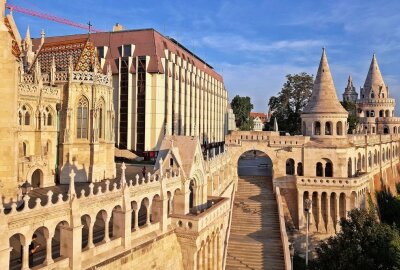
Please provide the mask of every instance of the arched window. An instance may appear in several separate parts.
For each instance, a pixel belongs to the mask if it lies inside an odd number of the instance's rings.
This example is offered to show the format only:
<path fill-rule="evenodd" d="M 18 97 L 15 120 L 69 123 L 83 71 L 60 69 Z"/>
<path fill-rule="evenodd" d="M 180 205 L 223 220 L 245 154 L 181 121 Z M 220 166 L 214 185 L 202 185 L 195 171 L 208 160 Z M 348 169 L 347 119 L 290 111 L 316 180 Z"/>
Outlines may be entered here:
<path fill-rule="evenodd" d="M 383 147 L 382 152 L 382 160 L 384 163 L 385 159 L 385 150 Z"/>
<path fill-rule="evenodd" d="M 304 175 L 303 170 L 303 165 L 300 161 L 297 165 L 297 174 L 298 176 L 302 176 Z"/>
<path fill-rule="evenodd" d="M 325 125 L 325 135 L 332 135 L 332 126 L 331 122 L 326 122 Z"/>
<path fill-rule="evenodd" d="M 385 117 L 389 117 L 389 112 L 390 114 L 389 110 L 386 110 L 385 113 Z"/>
<path fill-rule="evenodd" d="M 323 167 L 321 162 L 318 162 L 316 165 L 316 176 L 323 176 Z"/>
<path fill-rule="evenodd" d="M 372 165 L 372 155 L 371 151 L 369 151 L 368 158 L 368 165 L 371 169 Z"/>
<path fill-rule="evenodd" d="M 52 115 L 51 111 L 49 107 L 46 107 L 44 116 L 42 117 L 44 117 L 45 125 L 50 126 L 52 126 L 53 122 L 52 124 Z"/>
<path fill-rule="evenodd" d="M 393 133 L 396 134 L 397 132 L 397 127 L 393 127 Z"/>
<path fill-rule="evenodd" d="M 295 174 L 295 170 L 294 165 L 295 163 L 293 159 L 287 159 L 286 164 L 286 175 L 293 175 Z"/>
<path fill-rule="evenodd" d="M 77 109 L 77 138 L 84 139 L 88 138 L 88 102 L 86 98 L 85 97 L 81 97 L 78 102 Z"/>
<path fill-rule="evenodd" d="M 99 138 L 103 138 L 105 137 L 104 132 L 105 132 L 104 125 L 104 119 L 105 121 L 104 112 L 104 101 L 105 100 L 101 99 L 98 104 L 97 107 L 97 111 L 98 115 L 97 116 L 97 123 Z"/>
<path fill-rule="evenodd" d="M 336 127 L 336 131 L 337 135 L 343 135 L 343 125 L 341 121 L 339 121 L 338 123 L 337 121 Z"/>
<path fill-rule="evenodd" d="M 23 142 L 22 146 L 23 150 L 22 148 L 23 152 L 23 155 L 24 157 L 27 156 L 27 146 L 26 142 Z"/>
<path fill-rule="evenodd" d="M 371 98 L 374 98 L 374 92 L 371 92 Z"/>
<path fill-rule="evenodd" d="M 348 160 L 348 177 L 352 177 L 352 161 L 350 157 Z"/>
<path fill-rule="evenodd" d="M 375 117 L 375 111 L 373 110 L 370 111 L 370 116 L 373 117 Z"/>
<path fill-rule="evenodd" d="M 327 162 L 325 166 L 325 177 L 333 177 L 333 166 L 331 162 Z"/>
<path fill-rule="evenodd" d="M 30 125 L 30 115 L 29 111 L 26 111 L 25 114 L 24 125 Z"/>
<path fill-rule="evenodd" d="M 321 135 L 321 126 L 320 122 L 316 121 L 315 123 L 314 121 L 314 135 Z"/>
<path fill-rule="evenodd" d="M 379 113 L 379 117 L 384 117 L 384 110 L 380 110 Z"/>
<path fill-rule="evenodd" d="M 22 107 L 22 111 L 20 113 L 20 118 L 21 116 L 20 123 L 22 125 L 30 125 L 30 122 L 31 114 L 29 109 L 28 106 L 24 105 Z"/>
<path fill-rule="evenodd" d="M 385 134 L 389 134 L 389 128 L 388 127 L 384 127 L 383 132 Z"/>

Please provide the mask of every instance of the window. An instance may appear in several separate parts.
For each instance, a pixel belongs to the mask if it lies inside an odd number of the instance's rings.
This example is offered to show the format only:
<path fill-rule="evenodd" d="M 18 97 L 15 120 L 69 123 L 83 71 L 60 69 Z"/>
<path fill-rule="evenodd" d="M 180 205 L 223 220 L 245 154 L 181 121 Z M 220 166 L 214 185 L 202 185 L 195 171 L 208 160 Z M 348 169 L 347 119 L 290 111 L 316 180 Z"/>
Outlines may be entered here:
<path fill-rule="evenodd" d="M 294 167 L 295 163 L 293 159 L 288 159 L 286 162 L 286 175 L 294 175 L 295 173 L 295 169 Z"/>
<path fill-rule="evenodd" d="M 88 135 L 87 129 L 88 123 L 88 102 L 86 98 L 82 97 L 81 97 L 78 102 L 77 111 L 77 138 L 84 139 L 86 139 Z"/>
<path fill-rule="evenodd" d="M 46 107 L 45 112 L 43 115 L 44 120 L 45 124 L 45 125 L 50 126 L 52 125 L 52 115 L 51 111 L 49 107 Z"/>
<path fill-rule="evenodd" d="M 314 125 L 314 135 L 321 135 L 321 126 L 320 122 L 315 122 Z"/>
<path fill-rule="evenodd" d="M 130 44 L 126 45 L 123 45 L 123 57 L 128 57 L 132 56 L 132 45 Z"/>
<path fill-rule="evenodd" d="M 332 135 L 332 126 L 330 122 L 326 122 L 325 125 L 325 135 Z"/>
<path fill-rule="evenodd" d="M 30 125 L 30 117 L 31 115 L 29 110 L 27 106 L 25 105 L 22 106 L 22 110 L 19 114 L 19 123 L 22 125 Z"/>
<path fill-rule="evenodd" d="M 316 176 L 323 176 L 323 167 L 321 162 L 318 162 L 316 165 Z"/>

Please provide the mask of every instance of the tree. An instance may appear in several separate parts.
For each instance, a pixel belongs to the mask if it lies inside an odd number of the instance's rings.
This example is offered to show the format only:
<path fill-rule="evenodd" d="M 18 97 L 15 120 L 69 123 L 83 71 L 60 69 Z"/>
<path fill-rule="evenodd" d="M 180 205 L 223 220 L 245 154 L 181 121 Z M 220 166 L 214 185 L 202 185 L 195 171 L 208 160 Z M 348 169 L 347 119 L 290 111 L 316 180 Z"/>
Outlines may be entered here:
<path fill-rule="evenodd" d="M 284 84 L 277 96 L 272 96 L 269 101 L 269 106 L 272 112 L 273 117 L 277 118 L 278 125 L 280 130 L 288 132 L 291 134 L 301 134 L 301 120 L 300 116 L 303 109 L 307 103 L 312 91 L 313 85 L 313 76 L 303 73 L 293 75 L 289 74 L 286 76 L 287 80 Z M 270 123 L 270 129 L 273 129 L 273 123 Z"/>
<path fill-rule="evenodd" d="M 310 269 L 319 270 L 371 270 L 380 269 L 384 270 L 395 269 L 400 269 L 400 238 L 399 233 L 395 228 L 383 223 L 379 223 L 376 215 L 373 210 L 366 210 L 354 209 L 348 213 L 348 219 L 343 219 L 340 221 L 341 231 L 334 236 L 323 242 L 317 248 L 317 259 L 310 264 Z"/>
<path fill-rule="evenodd" d="M 356 114 L 356 106 L 354 102 L 348 101 L 342 101 L 341 103 L 342 105 L 348 112 L 349 113 L 347 123 L 348 121 L 348 133 L 351 134 L 353 133 L 353 130 L 355 130 L 358 123 L 358 118 Z"/>
<path fill-rule="evenodd" d="M 253 123 L 249 116 L 250 113 L 253 108 L 253 104 L 251 102 L 251 98 L 247 96 L 246 97 L 242 97 L 238 95 L 236 95 L 233 99 L 231 103 L 231 106 L 236 119 L 236 126 L 241 130 L 249 130 L 253 129 Z"/>

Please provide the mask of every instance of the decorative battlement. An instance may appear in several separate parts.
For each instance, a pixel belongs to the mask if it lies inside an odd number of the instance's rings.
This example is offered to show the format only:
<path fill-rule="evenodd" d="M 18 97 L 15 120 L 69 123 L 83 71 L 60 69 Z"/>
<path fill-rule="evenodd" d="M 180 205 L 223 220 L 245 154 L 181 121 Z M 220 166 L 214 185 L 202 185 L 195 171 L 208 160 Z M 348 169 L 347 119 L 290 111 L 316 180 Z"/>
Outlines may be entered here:
<path fill-rule="evenodd" d="M 249 141 L 265 142 L 272 146 L 276 145 L 278 146 L 285 145 L 296 146 L 300 146 L 306 143 L 311 139 L 307 136 L 280 136 L 278 132 L 267 132 L 263 131 L 255 132 L 254 131 L 248 132 L 235 132 L 235 131 L 230 134 L 226 136 L 225 141 L 226 144 L 232 146 L 241 146 L 242 142 Z"/>
<path fill-rule="evenodd" d="M 321 187 L 325 188 L 326 187 L 349 188 L 355 188 L 370 184 L 369 183 L 370 178 L 368 174 L 364 174 L 357 177 L 351 178 L 338 178 L 334 177 L 324 178 L 309 177 L 299 176 L 296 177 L 296 182 L 297 186 L 317 187 Z"/>

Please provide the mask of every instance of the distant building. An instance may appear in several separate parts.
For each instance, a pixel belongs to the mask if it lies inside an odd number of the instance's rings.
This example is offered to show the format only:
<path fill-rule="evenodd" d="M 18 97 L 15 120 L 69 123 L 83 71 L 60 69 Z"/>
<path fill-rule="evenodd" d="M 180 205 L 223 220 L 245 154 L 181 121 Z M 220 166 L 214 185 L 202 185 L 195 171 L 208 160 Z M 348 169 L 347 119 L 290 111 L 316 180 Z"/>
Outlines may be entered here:
<path fill-rule="evenodd" d="M 254 126 L 253 127 L 254 132 L 255 131 L 262 131 L 266 123 L 268 123 L 270 118 L 270 115 L 265 113 L 251 112 L 250 113 L 249 117 L 253 119 Z"/>
<path fill-rule="evenodd" d="M 227 95 L 222 76 L 215 71 L 210 65 L 172 38 L 165 36 L 153 29 L 131 30 L 122 30 L 123 26 L 117 25 L 114 32 L 91 33 L 90 39 L 97 49 L 101 69 L 105 70 L 107 65 L 111 64 L 114 92 L 113 100 L 116 114 L 115 123 L 115 143 L 118 148 L 131 150 L 140 155 L 154 157 L 165 135 L 199 136 L 202 143 L 207 145 L 207 149 L 217 148 L 223 145 L 226 108 L 227 108 Z M 84 34 L 46 38 L 46 43 L 65 42 L 88 37 Z M 34 40 L 35 49 L 40 46 L 40 39 Z"/>

